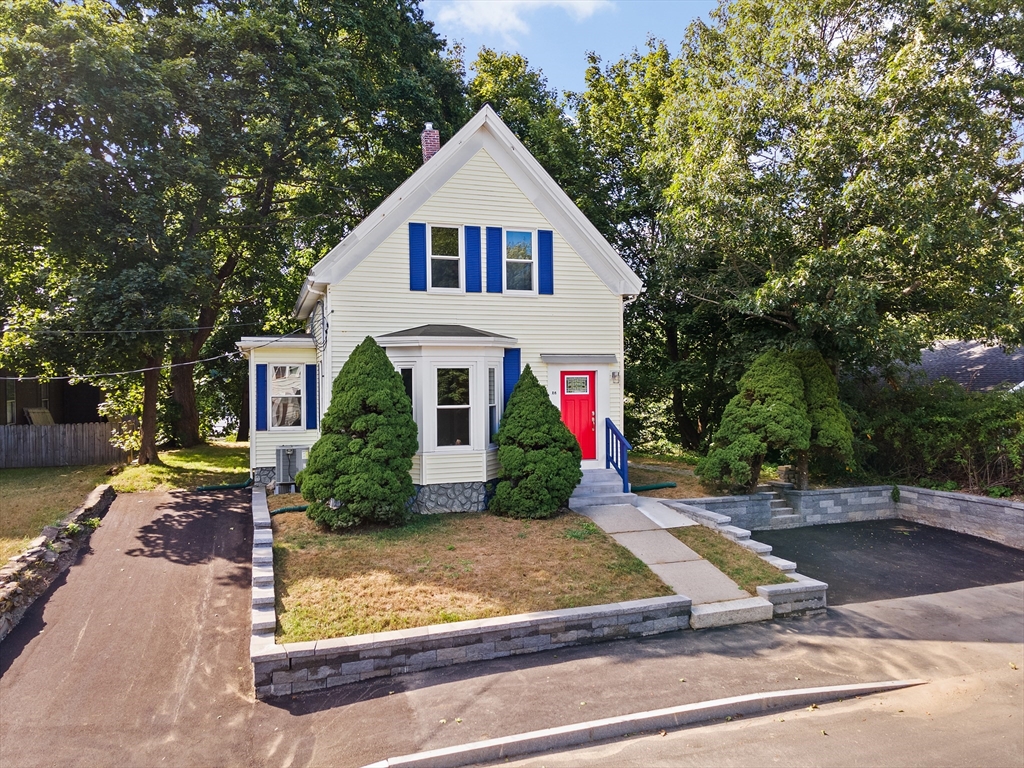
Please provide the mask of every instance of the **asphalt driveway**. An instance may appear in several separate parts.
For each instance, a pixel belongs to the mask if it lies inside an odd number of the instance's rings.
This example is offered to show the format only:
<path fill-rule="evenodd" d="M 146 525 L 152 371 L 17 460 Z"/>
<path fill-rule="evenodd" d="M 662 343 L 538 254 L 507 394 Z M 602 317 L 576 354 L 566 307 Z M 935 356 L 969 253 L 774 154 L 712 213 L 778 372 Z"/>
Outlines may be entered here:
<path fill-rule="evenodd" d="M 254 701 L 248 659 L 250 523 L 248 491 L 204 495 L 180 493 L 123 495 L 116 500 L 82 558 L 50 590 L 0 646 L 0 765 L 7 768 L 30 766 L 360 766 L 390 756 L 598 718 L 759 691 L 914 677 L 927 678 L 948 687 L 977 675 L 988 675 L 986 687 L 951 693 L 984 713 L 988 697 L 1020 710 L 1024 663 L 1024 584 L 1001 585 L 830 610 L 828 616 L 669 635 L 458 666 L 268 702 Z M 985 734 L 957 733 L 955 745 L 938 738 L 930 748 L 968 750 L 977 764 L 1003 764 L 1006 755 L 1024 754 L 1018 727 L 995 753 Z"/>

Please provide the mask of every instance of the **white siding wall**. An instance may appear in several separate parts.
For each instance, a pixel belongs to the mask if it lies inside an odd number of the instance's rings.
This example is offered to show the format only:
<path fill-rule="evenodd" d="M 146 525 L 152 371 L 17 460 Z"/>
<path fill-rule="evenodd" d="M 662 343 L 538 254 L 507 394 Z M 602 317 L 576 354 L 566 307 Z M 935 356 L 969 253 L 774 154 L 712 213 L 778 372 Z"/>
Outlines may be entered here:
<path fill-rule="evenodd" d="M 250 376 L 251 386 L 250 409 L 250 467 L 274 467 L 276 463 L 276 447 L 286 445 L 294 445 L 311 446 L 319 436 L 318 430 L 300 429 L 268 429 L 264 431 L 256 431 L 255 364 L 312 364 L 316 362 L 316 350 L 311 346 L 307 349 L 278 349 L 270 346 L 253 350 L 250 356 Z M 268 401 L 269 397 L 270 376 L 268 371 Z M 307 403 L 303 401 L 303 417 Z"/>
<path fill-rule="evenodd" d="M 541 353 L 616 354 L 620 372 L 623 356 L 621 297 L 611 291 L 555 231 L 554 236 L 554 296 L 520 296 L 486 293 L 486 233 L 482 232 L 484 292 L 452 295 L 409 290 L 408 226 L 404 222 L 379 248 L 329 291 L 331 340 L 328 355 L 332 381 L 353 349 L 366 337 L 432 323 L 463 325 L 517 338 L 524 368 L 528 363 L 542 384 L 548 385 L 548 368 L 540 359 Z M 531 229 L 554 229 L 551 225 L 483 149 L 408 220 L 421 222 Z M 436 478 L 460 476 L 465 470 L 458 462 L 445 458 L 438 468 L 424 464 L 424 482 L 457 482 Z M 610 371 L 604 367 L 608 382 L 608 415 L 619 425 L 622 420 L 622 382 L 610 382 Z M 559 403 L 556 380 L 547 388 L 555 404 Z M 603 456 L 603 418 L 599 425 L 599 455 Z"/>

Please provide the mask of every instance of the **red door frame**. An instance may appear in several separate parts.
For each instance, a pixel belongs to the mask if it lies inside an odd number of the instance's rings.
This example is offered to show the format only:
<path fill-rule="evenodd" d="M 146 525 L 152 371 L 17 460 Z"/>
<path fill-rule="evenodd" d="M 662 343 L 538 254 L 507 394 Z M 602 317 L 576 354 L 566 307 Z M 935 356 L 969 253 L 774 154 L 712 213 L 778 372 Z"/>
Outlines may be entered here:
<path fill-rule="evenodd" d="M 583 460 L 593 460 L 597 458 L 596 401 L 596 371 L 562 371 L 560 375 L 560 408 L 563 421 L 576 438 L 581 447 Z M 588 378 L 588 391 L 584 394 L 566 394 L 566 379 L 570 376 Z"/>

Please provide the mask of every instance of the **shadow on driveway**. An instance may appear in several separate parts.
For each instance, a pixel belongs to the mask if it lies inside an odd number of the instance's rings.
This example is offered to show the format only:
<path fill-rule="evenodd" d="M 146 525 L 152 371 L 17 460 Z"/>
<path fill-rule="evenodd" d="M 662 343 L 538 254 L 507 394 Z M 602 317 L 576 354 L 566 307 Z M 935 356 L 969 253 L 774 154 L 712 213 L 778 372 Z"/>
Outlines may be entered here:
<path fill-rule="evenodd" d="M 784 530 L 755 532 L 754 538 L 773 547 L 772 554 L 797 562 L 799 572 L 828 583 L 828 604 L 832 606 L 937 593 L 1024 580 L 1024 552 L 981 538 L 901 520 L 882 520 L 866 522 L 813 526 Z"/>

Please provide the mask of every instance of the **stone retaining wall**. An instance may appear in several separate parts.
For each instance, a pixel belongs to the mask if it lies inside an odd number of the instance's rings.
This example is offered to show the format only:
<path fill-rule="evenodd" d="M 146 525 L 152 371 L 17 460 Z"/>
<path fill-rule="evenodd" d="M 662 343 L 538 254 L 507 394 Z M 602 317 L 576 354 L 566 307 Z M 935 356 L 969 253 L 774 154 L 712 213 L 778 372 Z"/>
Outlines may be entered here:
<path fill-rule="evenodd" d="M 35 600 L 46 591 L 56 578 L 74 562 L 80 549 L 88 540 L 92 529 L 83 522 L 87 519 L 104 516 L 116 494 L 109 485 L 101 485 L 91 491 L 83 504 L 68 515 L 58 525 L 44 527 L 42 535 L 33 540 L 26 551 L 12 558 L 0 571 L 0 642 L 15 627 Z"/>
<path fill-rule="evenodd" d="M 749 530 L 765 530 L 770 528 L 772 495 L 767 493 L 756 493 L 747 495 L 711 497 L 682 500 L 688 505 L 701 508 L 711 512 L 729 516 L 733 524 Z"/>
<path fill-rule="evenodd" d="M 550 650 L 570 646 L 675 631 L 689 627 L 691 600 L 680 595 L 606 605 L 500 617 L 342 638 L 277 645 L 266 645 L 251 652 L 257 698 L 262 698 L 323 689 L 373 678 L 420 671 L 464 662 L 485 660 Z"/>
<path fill-rule="evenodd" d="M 894 518 L 898 517 L 895 505 L 892 499 L 892 486 L 872 486 L 864 487 L 800 491 L 788 490 L 782 492 L 795 514 L 801 517 L 798 526 L 838 523 L 843 523 Z M 770 523 L 762 529 L 772 527 Z"/>
<path fill-rule="evenodd" d="M 899 500 L 895 505 L 896 514 L 902 519 L 973 535 L 1019 549 L 1024 549 L 1024 504 L 1003 500 L 903 486 L 899 486 Z"/>
<path fill-rule="evenodd" d="M 770 507 L 766 516 L 760 508 L 766 494 L 678 500 L 670 506 L 694 507 L 731 518 L 732 524 L 755 531 L 779 528 L 888 519 L 901 519 L 972 535 L 1024 550 L 1024 504 L 1005 500 L 898 485 L 898 497 L 891 485 L 802 491 L 790 490 L 781 491 L 798 519 L 781 525 L 771 519 Z"/>

